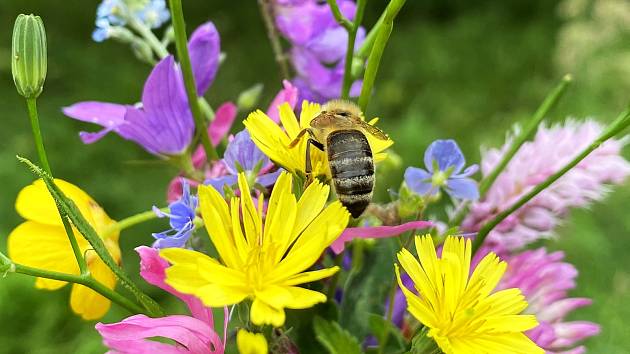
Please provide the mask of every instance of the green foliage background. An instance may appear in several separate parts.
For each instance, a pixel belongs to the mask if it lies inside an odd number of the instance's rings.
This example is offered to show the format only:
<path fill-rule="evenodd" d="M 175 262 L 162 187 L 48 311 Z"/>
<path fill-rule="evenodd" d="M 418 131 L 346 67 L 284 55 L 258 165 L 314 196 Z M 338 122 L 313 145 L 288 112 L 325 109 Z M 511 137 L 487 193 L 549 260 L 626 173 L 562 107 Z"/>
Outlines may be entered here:
<path fill-rule="evenodd" d="M 502 143 L 507 128 L 527 118 L 563 73 L 554 66 L 554 52 L 563 21 L 557 14 L 558 0 L 475 1 L 453 0 L 408 1 L 399 18 L 385 54 L 368 114 L 381 116 L 383 127 L 396 142 L 395 149 L 403 158 L 404 166 L 420 164 L 424 148 L 435 138 L 456 138 L 471 163 L 479 161 L 479 146 L 496 146 Z M 34 177 L 14 159 L 16 154 L 35 158 L 24 102 L 14 90 L 10 70 L 10 44 L 13 22 L 18 13 L 33 13 L 43 16 L 49 38 L 49 73 L 44 92 L 39 101 L 44 136 L 54 173 L 86 189 L 116 220 L 164 203 L 166 183 L 176 171 L 156 163 L 140 148 L 113 135 L 87 147 L 78 140 L 77 131 L 92 128 L 64 117 L 59 108 L 81 100 L 100 100 L 131 103 L 137 101 L 150 68 L 134 59 L 128 48 L 113 42 L 95 43 L 90 39 L 97 1 L 1 0 L 0 5 L 0 195 L 0 249 L 5 250 L 6 236 L 20 221 L 12 206 L 18 191 Z M 630 194 L 628 184 L 615 190 L 604 203 L 572 213 L 559 231 L 559 242 L 548 242 L 548 248 L 565 250 L 568 260 L 580 269 L 579 287 L 572 295 L 593 297 L 594 305 L 576 312 L 573 317 L 602 323 L 603 334 L 586 342 L 591 353 L 619 353 L 630 347 L 628 328 L 630 293 L 630 220 L 628 213 Z M 12 274 L 0 279 L 0 353 L 98 353 L 104 350 L 92 323 L 86 324 L 72 314 L 68 306 L 68 289 L 51 292 L 33 290 L 33 279 Z M 222 49 L 228 56 L 206 98 L 215 106 L 227 100 L 235 100 L 239 92 L 257 82 L 265 83 L 263 108 L 279 88 L 279 75 L 254 1 L 189 1 L 184 2 L 189 31 L 208 18 L 214 21 L 222 35 Z M 559 107 L 550 114 L 549 121 L 558 122 L 570 114 L 579 118 L 590 116 L 609 122 L 630 98 L 623 75 L 588 76 L 588 60 L 573 73 L 576 81 Z M 158 221 L 126 231 L 121 238 L 125 267 L 137 278 L 138 259 L 132 248 L 152 241 L 150 233 L 166 226 Z M 373 24 L 386 1 L 369 1 L 366 23 Z M 115 322 L 128 314 L 115 307 L 102 321 Z M 402 178 L 402 169 L 379 185 L 396 186 Z M 174 307 L 176 301 L 145 285 L 146 290 Z M 606 52 L 597 59 L 606 64 Z"/>

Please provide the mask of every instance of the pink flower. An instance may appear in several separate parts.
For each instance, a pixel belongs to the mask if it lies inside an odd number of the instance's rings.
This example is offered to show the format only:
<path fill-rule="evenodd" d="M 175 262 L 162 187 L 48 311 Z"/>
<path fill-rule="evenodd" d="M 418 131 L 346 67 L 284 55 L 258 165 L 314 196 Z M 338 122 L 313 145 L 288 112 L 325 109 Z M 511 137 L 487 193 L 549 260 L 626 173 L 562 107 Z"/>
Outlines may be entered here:
<path fill-rule="evenodd" d="M 283 89 L 279 91 L 269 106 L 266 113 L 274 122 L 279 123 L 280 119 L 279 114 L 279 107 L 286 102 L 287 102 L 293 111 L 297 103 L 298 97 L 298 89 L 294 86 L 287 80 L 283 80 Z"/>
<path fill-rule="evenodd" d="M 110 349 L 110 353 L 140 354 L 159 353 L 194 353 L 223 354 L 225 350 L 225 344 L 227 336 L 227 326 L 229 318 L 227 307 L 224 308 L 224 318 L 223 341 L 214 330 L 214 323 L 211 309 L 203 306 L 200 300 L 192 296 L 182 294 L 165 283 L 165 269 L 170 265 L 160 257 L 157 250 L 143 245 L 135 249 L 139 253 L 141 260 L 141 275 L 147 282 L 160 288 L 178 297 L 187 304 L 192 316 L 174 315 L 157 318 L 150 318 L 144 315 L 135 315 L 127 318 L 120 322 L 111 324 L 98 323 L 95 327 L 102 337 L 105 345 Z M 174 345 L 150 340 L 156 337 L 169 338 L 177 343 Z"/>
<path fill-rule="evenodd" d="M 344 251 L 346 241 L 349 242 L 356 238 L 384 238 L 396 236 L 402 233 L 410 230 L 426 228 L 432 226 L 434 223 L 427 221 L 413 221 L 401 225 L 393 226 L 358 227 L 353 227 L 345 229 L 341 235 L 332 243 L 331 248 L 336 255 Z"/>
<path fill-rule="evenodd" d="M 497 226 L 488 236 L 485 243 L 494 249 L 500 248 L 508 250 L 519 249 L 539 239 L 550 237 L 563 216 L 573 207 L 583 207 L 594 201 L 601 200 L 609 189 L 606 184 L 621 184 L 630 172 L 630 165 L 619 153 L 625 142 L 618 140 L 609 140 L 593 152 L 573 169 Z M 602 128 L 600 124 L 592 120 L 581 122 L 570 120 L 563 125 L 557 125 L 550 127 L 540 126 L 533 141 L 524 144 L 496 180 L 483 199 L 472 204 L 471 211 L 462 224 L 462 229 L 469 232 L 478 231 L 483 224 L 508 207 L 538 184 L 557 171 L 571 160 L 600 134 Z M 482 172 L 485 176 L 490 173 L 506 151 L 511 143 L 510 138 L 501 149 L 491 149 L 482 153 Z"/>
<path fill-rule="evenodd" d="M 528 306 L 526 313 L 535 314 L 540 324 L 535 328 L 525 333 L 548 353 L 581 353 L 585 351 L 583 346 L 575 346 L 579 341 L 598 334 L 600 330 L 599 324 L 583 321 L 564 321 L 567 314 L 578 308 L 590 305 L 592 301 L 587 298 L 567 298 L 568 292 L 576 287 L 575 281 L 578 271 L 570 264 L 562 261 L 565 255 L 561 252 L 549 253 L 543 248 L 526 251 L 506 258 L 508 265 L 507 271 L 498 286 L 498 289 L 519 288 L 527 300 Z"/>

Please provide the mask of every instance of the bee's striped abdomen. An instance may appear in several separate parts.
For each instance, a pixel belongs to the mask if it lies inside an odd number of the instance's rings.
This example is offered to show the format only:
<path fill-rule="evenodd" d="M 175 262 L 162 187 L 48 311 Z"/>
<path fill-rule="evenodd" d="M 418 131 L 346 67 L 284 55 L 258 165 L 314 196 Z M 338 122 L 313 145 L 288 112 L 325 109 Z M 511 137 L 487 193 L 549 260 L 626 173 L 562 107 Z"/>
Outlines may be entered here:
<path fill-rule="evenodd" d="M 339 130 L 329 134 L 327 140 L 327 152 L 333 181 L 336 192 L 340 201 L 349 211 L 354 218 L 359 217 L 369 204 L 372 198 L 374 182 L 374 167 L 372 153 L 367 139 L 363 133 L 357 130 Z"/>

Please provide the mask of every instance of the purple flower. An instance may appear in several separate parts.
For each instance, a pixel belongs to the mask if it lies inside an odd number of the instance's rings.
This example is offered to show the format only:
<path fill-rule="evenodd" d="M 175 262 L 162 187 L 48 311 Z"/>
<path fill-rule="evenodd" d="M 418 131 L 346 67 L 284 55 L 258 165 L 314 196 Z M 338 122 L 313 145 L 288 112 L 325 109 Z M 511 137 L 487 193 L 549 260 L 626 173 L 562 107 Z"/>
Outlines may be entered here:
<path fill-rule="evenodd" d="M 437 194 L 440 188 L 444 188 L 446 192 L 454 198 L 474 200 L 478 198 L 479 194 L 477 184 L 474 180 L 468 177 L 475 173 L 478 169 L 477 165 L 470 166 L 463 171 L 465 164 L 465 159 L 462 152 L 454 140 L 436 140 L 425 150 L 424 161 L 425 169 L 410 167 L 405 171 L 405 181 L 407 185 L 411 190 L 420 195 L 433 195 Z"/>
<path fill-rule="evenodd" d="M 251 138 L 247 128 L 238 133 L 228 145 L 225 152 L 223 161 L 228 173 L 227 175 L 208 179 L 204 184 L 211 185 L 222 194 L 224 186 L 230 187 L 237 183 L 237 176 L 240 171 L 244 171 L 249 176 L 254 176 L 255 182 L 266 187 L 273 185 L 280 174 L 281 170 L 269 173 L 268 172 L 273 166 L 268 158 L 255 144 Z"/>
<path fill-rule="evenodd" d="M 191 143 L 194 131 L 194 123 L 185 91 L 181 73 L 172 56 L 167 56 L 154 67 L 145 84 L 142 96 L 142 103 L 135 106 L 91 101 L 77 103 L 63 109 L 64 114 L 75 119 L 101 125 L 104 129 L 96 133 L 80 132 L 80 138 L 87 144 L 97 141 L 110 132 L 114 132 L 124 138 L 135 142 L 151 153 L 157 155 L 180 155 Z M 218 34 L 213 24 L 209 22 L 196 29 L 189 42 L 189 48 L 198 94 L 202 96 L 211 84 L 217 72 L 220 43 Z"/>
<path fill-rule="evenodd" d="M 171 229 L 158 233 L 151 234 L 156 240 L 153 245 L 154 248 L 184 247 L 194 229 L 194 222 L 196 215 L 196 210 L 198 206 L 198 197 L 190 194 L 190 185 L 182 178 L 183 195 L 177 200 L 168 205 L 170 213 L 166 213 L 161 211 L 155 207 L 153 209 L 156 215 L 161 218 L 167 216 L 170 220 Z"/>
<path fill-rule="evenodd" d="M 337 23 L 328 5 L 314 0 L 290 1 L 283 1 L 277 0 L 275 9 L 276 25 L 281 33 L 293 46 L 290 52 L 290 57 L 297 74 L 293 81 L 300 93 L 300 100 L 306 99 L 312 101 L 321 103 L 340 96 L 345 65 L 345 55 L 348 38 L 347 31 Z M 348 0 L 337 1 L 341 11 L 347 19 L 353 20 L 356 12 L 355 2 Z M 365 37 L 365 29 L 360 26 L 355 43 L 355 50 L 360 46 Z M 357 96 L 360 92 L 361 81 L 357 81 L 352 85 L 351 96 Z"/>
<path fill-rule="evenodd" d="M 488 236 L 485 243 L 495 249 L 517 250 L 541 238 L 548 238 L 553 235 L 553 231 L 572 207 L 584 207 L 593 201 L 601 200 L 609 189 L 608 184 L 621 184 L 630 173 L 630 164 L 620 153 L 626 140 L 609 140 L 597 149 L 570 171 L 498 225 Z M 490 188 L 484 198 L 472 204 L 470 212 L 462 224 L 462 229 L 469 232 L 478 231 L 480 227 L 498 213 L 507 208 L 537 185 L 564 166 L 599 135 L 602 129 L 600 124 L 592 120 L 581 122 L 570 120 L 564 124 L 550 127 L 541 126 L 533 140 L 524 144 L 515 155 Z M 482 152 L 481 170 L 484 176 L 491 172 L 511 144 L 509 139 L 502 148 Z"/>
<path fill-rule="evenodd" d="M 192 316 L 180 315 L 174 315 L 157 318 L 150 318 L 144 315 L 137 315 L 131 316 L 117 323 L 108 324 L 98 323 L 95 327 L 103 338 L 103 343 L 112 350 L 108 353 L 184 353 L 207 354 L 224 354 L 227 335 L 227 327 L 229 319 L 228 307 L 224 307 L 223 339 L 221 339 L 214 329 L 214 323 L 212 310 L 204 306 L 201 301 L 193 296 L 180 293 L 165 283 L 165 272 L 169 265 L 164 259 L 160 258 L 157 250 L 144 246 L 136 248 L 141 260 L 141 275 L 147 282 L 164 290 L 174 295 L 187 304 Z M 160 342 L 153 340 L 158 337 L 169 339 L 169 342 Z"/>
<path fill-rule="evenodd" d="M 528 307 L 524 312 L 536 315 L 540 325 L 525 333 L 548 353 L 582 353 L 586 349 L 582 346 L 576 347 L 577 343 L 584 339 L 598 334 L 600 330 L 599 324 L 583 321 L 566 321 L 565 317 L 574 310 L 591 304 L 591 299 L 585 298 L 567 298 L 568 292 L 576 287 L 575 280 L 578 271 L 570 264 L 562 261 L 565 255 L 561 252 L 548 253 L 543 247 L 535 250 L 531 250 L 506 258 L 508 265 L 506 272 L 498 286 L 498 289 L 520 288 L 528 303 Z"/>

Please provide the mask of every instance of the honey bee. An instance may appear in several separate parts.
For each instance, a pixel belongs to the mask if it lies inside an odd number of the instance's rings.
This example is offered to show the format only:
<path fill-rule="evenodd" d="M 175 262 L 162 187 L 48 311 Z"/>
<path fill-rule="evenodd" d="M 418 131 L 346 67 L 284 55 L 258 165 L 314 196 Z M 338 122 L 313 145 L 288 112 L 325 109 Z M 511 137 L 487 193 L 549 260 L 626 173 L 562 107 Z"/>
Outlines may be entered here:
<path fill-rule="evenodd" d="M 335 190 L 340 201 L 348 210 L 354 218 L 359 217 L 371 202 L 375 182 L 373 154 L 366 135 L 369 134 L 381 140 L 388 140 L 388 136 L 380 130 L 361 119 L 362 113 L 359 107 L 354 103 L 343 100 L 334 100 L 323 105 L 322 110 L 310 123 L 310 127 L 302 130 L 289 146 L 291 148 L 297 145 L 304 134 L 309 133 L 306 152 L 306 165 L 305 170 L 308 175 L 311 171 L 310 144 L 327 153 L 328 161 Z"/>

